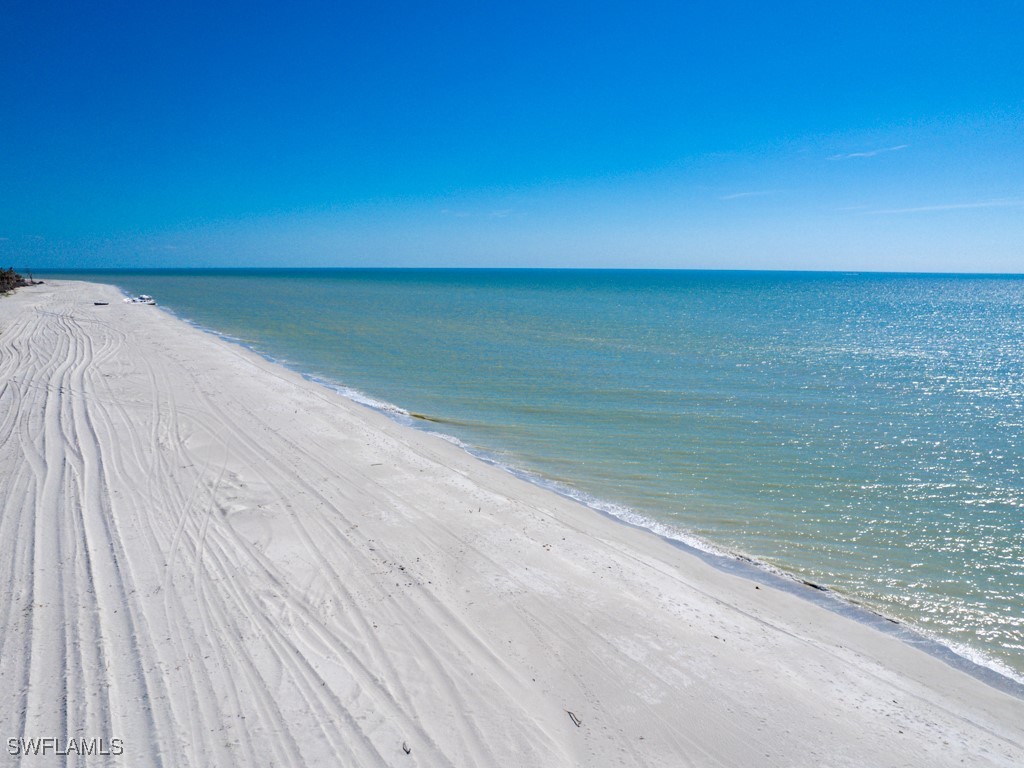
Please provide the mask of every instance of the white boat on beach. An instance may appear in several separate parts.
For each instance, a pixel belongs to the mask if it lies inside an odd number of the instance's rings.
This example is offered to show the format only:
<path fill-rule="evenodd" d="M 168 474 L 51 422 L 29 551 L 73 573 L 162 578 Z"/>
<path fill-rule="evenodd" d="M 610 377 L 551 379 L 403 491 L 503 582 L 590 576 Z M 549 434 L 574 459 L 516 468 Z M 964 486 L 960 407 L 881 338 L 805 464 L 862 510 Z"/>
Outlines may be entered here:
<path fill-rule="evenodd" d="M 124 297 L 124 303 L 131 303 L 142 304 L 155 305 L 156 303 L 152 296 L 141 294 L 136 297 Z"/>

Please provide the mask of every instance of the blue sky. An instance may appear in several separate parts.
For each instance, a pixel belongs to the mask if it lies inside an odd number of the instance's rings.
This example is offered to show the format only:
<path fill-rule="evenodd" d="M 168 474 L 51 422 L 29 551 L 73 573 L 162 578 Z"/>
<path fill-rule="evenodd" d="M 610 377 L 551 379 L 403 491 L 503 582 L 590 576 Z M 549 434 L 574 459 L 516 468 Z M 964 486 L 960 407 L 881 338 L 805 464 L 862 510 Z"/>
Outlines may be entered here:
<path fill-rule="evenodd" d="M 7 0 L 0 31 L 0 263 L 22 267 L 181 266 L 537 266 L 1024 271 L 1024 4 L 1019 2 L 903 4 L 555 3 L 191 3 L 102 2 L 78 4 Z"/>

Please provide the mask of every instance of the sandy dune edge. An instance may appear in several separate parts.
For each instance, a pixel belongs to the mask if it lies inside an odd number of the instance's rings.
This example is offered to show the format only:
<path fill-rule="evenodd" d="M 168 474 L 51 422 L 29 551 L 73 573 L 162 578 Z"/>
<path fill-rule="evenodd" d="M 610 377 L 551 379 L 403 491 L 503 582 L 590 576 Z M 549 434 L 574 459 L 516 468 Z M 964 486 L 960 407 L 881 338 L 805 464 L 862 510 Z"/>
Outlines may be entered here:
<path fill-rule="evenodd" d="M 45 760 L 11 755 L 9 738 L 124 740 L 122 757 L 90 757 L 85 764 L 192 766 L 444 766 L 918 766 L 1024 765 L 1024 702 L 1001 693 L 892 638 L 782 592 L 722 573 L 646 533 L 623 526 L 474 459 L 441 439 L 407 429 L 151 307 L 124 305 L 111 287 L 69 282 L 29 288 L 0 301 L 0 686 L 0 762 L 55 765 L 52 752 Z"/>

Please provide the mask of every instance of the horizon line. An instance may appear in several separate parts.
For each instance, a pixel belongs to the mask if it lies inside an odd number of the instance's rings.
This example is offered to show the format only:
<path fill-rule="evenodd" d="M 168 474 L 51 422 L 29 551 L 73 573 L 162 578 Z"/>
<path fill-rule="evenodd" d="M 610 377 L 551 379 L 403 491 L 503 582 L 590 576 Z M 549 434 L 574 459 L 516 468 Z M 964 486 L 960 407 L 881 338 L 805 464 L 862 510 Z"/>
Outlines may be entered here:
<path fill-rule="evenodd" d="M 832 269 L 746 268 L 701 267 L 539 267 L 461 266 L 189 266 L 185 267 L 129 267 L 24 269 L 15 271 L 29 272 L 37 276 L 69 274 L 77 274 L 187 272 L 232 272 L 255 271 L 275 272 L 296 271 L 343 271 L 386 272 L 409 271 L 456 272 L 460 271 L 501 272 L 683 272 L 722 273 L 836 275 L 856 276 L 873 275 L 985 277 L 1024 277 L 1024 272 L 1008 272 L 996 271 L 982 272 L 890 270 L 836 268 Z"/>

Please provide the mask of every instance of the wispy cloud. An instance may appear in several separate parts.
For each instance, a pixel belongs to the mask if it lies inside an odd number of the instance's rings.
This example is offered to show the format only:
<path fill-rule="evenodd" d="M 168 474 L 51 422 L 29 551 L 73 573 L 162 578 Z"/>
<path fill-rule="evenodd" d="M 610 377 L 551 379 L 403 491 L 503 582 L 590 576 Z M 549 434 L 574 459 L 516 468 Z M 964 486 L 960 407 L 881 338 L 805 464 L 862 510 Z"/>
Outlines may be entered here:
<path fill-rule="evenodd" d="M 453 209 L 445 208 L 440 210 L 441 216 L 447 216 L 457 218 L 481 218 L 500 219 L 519 214 L 514 208 L 497 209 L 491 210 L 486 212 L 482 211 L 475 211 L 460 209 Z"/>
<path fill-rule="evenodd" d="M 719 197 L 719 200 L 725 201 L 751 197 L 763 196 L 773 194 L 773 190 L 765 190 L 761 191 L 748 191 L 733 193 Z"/>
<path fill-rule="evenodd" d="M 899 214 L 933 212 L 976 209 L 1024 207 L 1024 199 L 997 199 L 992 200 L 910 207 L 903 208 L 885 209 L 870 211 L 874 214 Z"/>
<path fill-rule="evenodd" d="M 910 146 L 906 144 L 866 151 L 832 155 L 829 159 L 834 160 L 841 160 L 859 158 L 867 158 L 874 157 L 881 154 L 903 150 Z"/>

